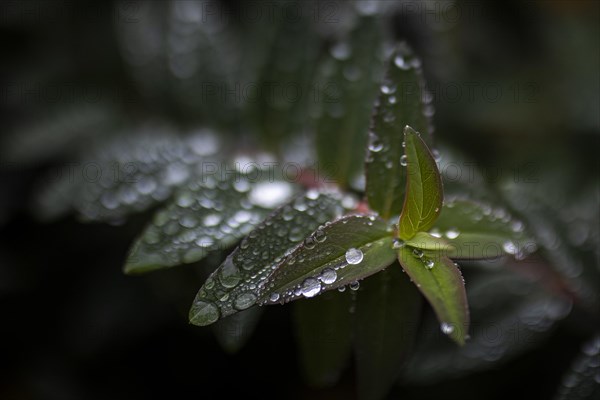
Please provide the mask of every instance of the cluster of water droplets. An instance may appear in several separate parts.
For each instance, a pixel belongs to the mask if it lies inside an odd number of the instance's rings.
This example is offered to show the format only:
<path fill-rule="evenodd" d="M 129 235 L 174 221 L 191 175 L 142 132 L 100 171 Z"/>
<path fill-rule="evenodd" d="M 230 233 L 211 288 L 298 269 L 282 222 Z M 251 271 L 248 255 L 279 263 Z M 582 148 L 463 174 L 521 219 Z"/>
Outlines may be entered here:
<path fill-rule="evenodd" d="M 171 266 L 198 261 L 213 250 L 228 247 L 249 233 L 270 212 L 271 207 L 290 199 L 294 192 L 294 188 L 291 183 L 283 181 L 254 181 L 250 175 L 234 174 L 221 181 L 215 176 L 203 176 L 189 183 L 176 193 L 171 203 L 157 213 L 130 254 L 130 261 L 133 266 L 149 264 Z"/>
<path fill-rule="evenodd" d="M 302 246 L 309 235 L 316 243 L 327 239 L 317 229 L 320 225 L 337 217 L 344 211 L 341 205 L 341 195 L 337 193 L 324 193 L 312 190 L 281 207 L 253 230 L 248 235 L 225 261 L 207 280 L 199 292 L 190 313 L 192 321 L 201 325 L 210 324 L 220 317 L 226 316 L 254 305 L 263 296 L 268 294 L 268 301 L 279 302 L 284 295 L 271 292 L 272 284 L 266 280 L 284 259 L 290 255 L 297 246 Z M 305 286 L 305 290 L 309 295 L 313 289 L 309 281 Z M 325 274 L 323 279 L 328 280 L 332 276 Z"/>
<path fill-rule="evenodd" d="M 197 144 L 192 146 L 169 128 L 162 126 L 144 126 L 133 135 L 117 137 L 93 149 L 87 154 L 82 155 L 80 161 L 75 164 L 71 171 L 61 175 L 61 179 L 54 181 L 41 195 L 43 204 L 59 197 L 69 202 L 69 208 L 75 209 L 83 220 L 104 220 L 118 222 L 130 213 L 144 210 L 155 204 L 168 198 L 176 188 L 188 181 L 194 173 L 195 167 L 200 161 L 214 155 L 219 149 L 218 141 L 212 132 L 204 131 L 191 137 Z M 211 141 L 211 146 L 203 147 L 198 145 L 198 141 Z M 49 201 L 43 200 L 49 195 Z"/>

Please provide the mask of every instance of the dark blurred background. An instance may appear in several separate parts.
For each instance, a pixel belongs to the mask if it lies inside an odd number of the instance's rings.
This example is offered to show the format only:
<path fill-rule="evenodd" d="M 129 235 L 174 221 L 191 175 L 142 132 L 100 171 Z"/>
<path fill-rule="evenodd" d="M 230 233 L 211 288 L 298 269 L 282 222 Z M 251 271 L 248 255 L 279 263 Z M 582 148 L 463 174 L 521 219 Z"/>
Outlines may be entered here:
<path fill-rule="evenodd" d="M 270 307 L 246 347 L 232 356 L 222 350 L 210 330 L 187 325 L 187 310 L 203 277 L 220 259 L 218 254 L 199 265 L 137 277 L 124 276 L 121 270 L 128 248 L 147 220 L 150 212 L 138 214 L 118 226 L 97 223 L 81 224 L 73 216 L 46 223 L 33 216 L 30 204 L 47 169 L 69 163 L 70 148 L 85 148 L 89 132 L 80 133 L 84 140 L 60 137 L 59 133 L 87 112 L 99 119 L 100 132 L 127 125 L 128 121 L 167 120 L 178 126 L 219 124 L 175 101 L 179 95 L 162 91 L 161 74 L 137 69 L 127 57 L 126 46 L 147 46 L 157 39 L 150 34 L 128 44 L 127 36 L 146 15 L 139 1 L 8 1 L 0 4 L 1 84 L 0 108 L 2 155 L 0 166 L 0 399 L 116 399 L 213 398 L 232 395 L 290 399 L 353 398 L 353 369 L 349 367 L 336 387 L 320 390 L 308 388 L 302 381 L 288 307 Z M 600 7 L 598 1 L 486 1 L 430 2 L 428 10 L 419 2 L 378 2 L 392 37 L 406 39 L 421 56 L 436 108 L 436 139 L 473 160 L 496 193 L 512 189 L 515 183 L 549 200 L 544 212 L 556 220 L 538 219 L 537 235 L 553 230 L 567 236 L 563 243 L 584 260 L 584 281 L 598 277 L 598 189 L 600 121 Z M 391 392 L 390 398 L 432 398 L 499 399 L 510 397 L 552 398 L 582 343 L 597 329 L 598 314 L 576 304 L 571 314 L 533 346 L 497 364 L 461 376 L 436 379 L 427 384 L 406 381 Z M 313 51 L 319 54 L 348 18 L 343 3 L 325 1 L 340 18 L 334 26 L 313 25 L 321 41 Z M 241 55 L 261 51 L 260 36 L 233 45 Z M 231 137 L 243 137 L 246 133 L 243 112 L 241 118 L 223 123 Z M 220 4 L 234 14 L 243 7 L 264 9 L 264 2 L 239 3 L 229 0 Z M 249 21 L 236 21 L 237 34 L 245 34 Z M 236 59 L 233 66 L 251 69 L 252 64 Z M 295 43 L 288 44 L 290 55 L 298 50 Z M 167 1 L 150 2 L 160 9 Z M 277 15 L 268 23 L 281 24 Z M 226 48 L 217 57 L 229 57 Z M 153 24 L 161 25 L 161 12 Z"/>

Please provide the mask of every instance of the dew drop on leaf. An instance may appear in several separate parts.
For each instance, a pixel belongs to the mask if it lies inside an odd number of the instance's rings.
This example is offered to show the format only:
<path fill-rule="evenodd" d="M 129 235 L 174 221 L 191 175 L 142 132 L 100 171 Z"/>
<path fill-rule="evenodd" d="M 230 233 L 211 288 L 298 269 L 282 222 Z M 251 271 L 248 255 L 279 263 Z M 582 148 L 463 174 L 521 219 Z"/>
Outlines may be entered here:
<path fill-rule="evenodd" d="M 407 157 L 406 155 L 402 155 L 400 159 L 400 165 L 404 167 L 408 166 L 407 165 Z"/>
<path fill-rule="evenodd" d="M 337 274 L 336 271 L 330 268 L 325 268 L 321 273 L 319 279 L 325 284 L 331 284 L 335 282 L 337 278 Z"/>
<path fill-rule="evenodd" d="M 364 256 L 361 250 L 355 248 L 351 248 L 347 250 L 345 254 L 345 258 L 348 264 L 354 264 L 352 265 L 358 264 L 362 261 Z"/>
<path fill-rule="evenodd" d="M 350 282 L 349 289 L 353 291 L 357 291 L 360 287 L 360 282 L 356 281 L 351 283 Z"/>
<path fill-rule="evenodd" d="M 240 294 L 236 297 L 233 304 L 235 308 L 239 310 L 243 310 L 248 308 L 256 303 L 257 297 L 254 293 L 248 292 Z"/>
<path fill-rule="evenodd" d="M 447 335 L 449 335 L 453 333 L 454 331 L 454 326 L 451 324 L 444 322 L 443 322 L 440 327 L 442 332 Z"/>
<path fill-rule="evenodd" d="M 445 234 L 445 236 L 449 239 L 455 239 L 459 236 L 460 232 L 458 230 L 454 229 L 449 229 Z"/>
<path fill-rule="evenodd" d="M 215 304 L 212 303 L 212 302 L 200 300 L 195 303 L 194 307 L 196 312 L 194 319 L 197 324 L 202 326 L 211 324 L 218 320 L 219 316 L 219 311 Z"/>
<path fill-rule="evenodd" d="M 316 296 L 321 290 L 321 282 L 315 278 L 310 277 L 310 278 L 305 279 L 301 287 L 301 294 L 305 297 L 310 298 Z"/>

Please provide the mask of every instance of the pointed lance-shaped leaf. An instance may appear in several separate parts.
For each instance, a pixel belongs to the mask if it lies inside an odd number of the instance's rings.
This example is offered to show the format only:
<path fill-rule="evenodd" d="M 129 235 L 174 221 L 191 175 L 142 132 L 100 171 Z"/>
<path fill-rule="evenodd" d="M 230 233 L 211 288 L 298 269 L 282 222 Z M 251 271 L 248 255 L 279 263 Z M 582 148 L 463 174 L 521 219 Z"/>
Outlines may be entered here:
<path fill-rule="evenodd" d="M 399 237 L 404 240 L 412 239 L 417 232 L 425 231 L 432 227 L 439 215 L 443 204 L 443 190 L 441 176 L 437 168 L 436 161 L 427 146 L 418 133 L 408 125 L 405 129 L 405 160 L 407 172 L 407 187 L 405 200 L 399 222 Z"/>
<path fill-rule="evenodd" d="M 319 104 L 321 108 L 316 122 L 316 133 L 315 140 L 319 164 L 328 179 L 334 179 L 340 186 L 347 186 L 364 174 L 364 150 L 367 144 L 369 123 L 373 105 L 381 79 L 383 64 L 383 52 L 381 27 L 378 19 L 366 17 L 359 20 L 357 27 L 350 33 L 349 38 L 345 38 L 332 45 L 328 56 L 320 66 L 318 87 L 323 91 Z"/>
<path fill-rule="evenodd" d="M 266 278 L 288 253 L 320 225 L 341 215 L 343 211 L 341 204 L 342 196 L 338 193 L 322 193 L 314 189 L 274 211 L 268 218 L 255 228 L 211 275 L 206 281 L 197 294 L 189 314 L 190 322 L 197 325 L 209 325 L 221 318 L 249 308 L 257 303 L 266 283 Z"/>
<path fill-rule="evenodd" d="M 408 246 L 398 248 L 398 259 L 402 267 L 428 301 L 434 310 L 441 325 L 441 330 L 459 344 L 463 345 L 469 329 L 469 314 L 464 281 L 458 268 L 450 259 L 437 252 L 429 252 L 425 253 L 417 249 L 413 249 Z"/>
<path fill-rule="evenodd" d="M 382 270 L 395 261 L 395 253 L 392 247 L 392 233 L 386 222 L 376 216 L 356 215 L 348 215 L 322 226 L 317 230 L 277 265 L 272 274 L 268 276 L 260 297 L 262 302 L 269 304 L 282 303 L 305 297 L 314 297 L 320 293 L 352 283 Z"/>
<path fill-rule="evenodd" d="M 370 208 L 376 211 L 385 219 L 400 213 L 404 199 L 406 174 L 405 169 L 400 162 L 404 150 L 403 146 L 405 125 L 408 125 L 420 133 L 427 144 L 432 146 L 431 137 L 432 128 L 430 118 L 433 108 L 431 95 L 426 91 L 420 61 L 403 42 L 391 56 L 386 76 L 380 88 L 380 94 L 374 108 L 369 135 L 369 142 L 366 160 L 366 194 Z"/>

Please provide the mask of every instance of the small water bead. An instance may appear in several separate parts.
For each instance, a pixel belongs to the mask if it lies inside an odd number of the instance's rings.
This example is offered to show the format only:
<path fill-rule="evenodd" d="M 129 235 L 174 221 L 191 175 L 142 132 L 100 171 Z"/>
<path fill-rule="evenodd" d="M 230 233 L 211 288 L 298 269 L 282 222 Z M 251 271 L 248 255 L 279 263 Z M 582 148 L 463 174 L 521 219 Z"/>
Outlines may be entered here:
<path fill-rule="evenodd" d="M 515 233 L 523 232 L 524 230 L 524 224 L 520 221 L 513 221 L 511 224 L 511 230 Z"/>
<path fill-rule="evenodd" d="M 321 282 L 315 278 L 310 277 L 304 280 L 301 287 L 301 293 L 304 297 L 309 298 L 313 297 L 320 293 L 321 289 Z"/>
<path fill-rule="evenodd" d="M 346 286 L 341 286 L 337 288 L 338 292 L 343 293 L 341 292 L 345 292 L 346 288 Z"/>
<path fill-rule="evenodd" d="M 456 239 L 460 234 L 461 233 L 457 230 L 455 229 L 451 229 L 447 231 L 446 230 L 445 236 L 449 239 Z"/>
<path fill-rule="evenodd" d="M 384 146 L 383 143 L 376 134 L 370 132 L 369 137 L 369 150 L 373 152 L 378 152 L 382 150 Z"/>
<path fill-rule="evenodd" d="M 221 216 L 217 214 L 207 214 L 203 219 L 203 225 L 207 227 L 210 227 L 218 225 L 221 221 Z"/>
<path fill-rule="evenodd" d="M 180 221 L 181 226 L 185 227 L 186 228 L 193 228 L 197 226 L 198 225 L 198 221 L 193 217 L 189 215 L 185 215 L 181 217 L 179 223 Z"/>
<path fill-rule="evenodd" d="M 452 334 L 454 331 L 454 327 L 453 325 L 449 323 L 443 322 L 440 327 L 441 331 L 445 334 L 448 335 Z"/>
<path fill-rule="evenodd" d="M 434 261 L 431 259 L 426 259 L 424 263 L 426 268 L 428 269 L 432 269 L 435 265 Z"/>
<path fill-rule="evenodd" d="M 399 249 L 404 247 L 405 246 L 405 242 L 403 240 L 396 238 L 393 242 L 393 249 Z"/>
<path fill-rule="evenodd" d="M 382 84 L 380 88 L 381 92 L 384 94 L 391 94 L 395 92 L 396 91 L 396 87 L 394 85 L 388 84 Z"/>
<path fill-rule="evenodd" d="M 406 61 L 404 56 L 402 55 L 397 55 L 394 59 L 394 64 L 399 68 L 402 70 L 408 70 L 411 68 L 411 64 Z"/>
<path fill-rule="evenodd" d="M 436 162 L 440 162 L 441 158 L 441 156 L 440 152 L 436 149 L 432 149 L 432 155 L 434 159 Z"/>
<path fill-rule="evenodd" d="M 338 60 L 342 61 L 348 59 L 351 55 L 351 49 L 350 45 L 346 42 L 340 42 L 331 47 L 330 52 L 331 56 Z"/>
<path fill-rule="evenodd" d="M 417 249 L 413 249 L 413 255 L 418 258 L 422 258 L 424 255 L 424 254 L 421 250 Z"/>
<path fill-rule="evenodd" d="M 390 96 L 388 99 L 388 103 L 391 105 L 396 104 L 397 102 L 397 98 L 394 96 Z"/>
<path fill-rule="evenodd" d="M 190 193 L 188 192 L 182 194 L 177 198 L 176 203 L 179 207 L 186 208 L 190 206 L 194 203 L 194 199 Z"/>
<path fill-rule="evenodd" d="M 326 234 L 320 229 L 316 231 L 313 236 L 316 241 L 321 243 L 325 241 L 327 238 Z"/>
<path fill-rule="evenodd" d="M 400 159 L 400 164 L 401 166 L 406 167 L 408 163 L 407 162 L 407 157 L 406 155 L 402 155 Z"/>
<path fill-rule="evenodd" d="M 304 247 L 308 249 L 312 249 L 315 248 L 316 244 L 316 240 L 315 240 L 311 237 L 309 237 L 304 240 Z"/>
<path fill-rule="evenodd" d="M 357 291 L 360 287 L 360 282 L 356 281 L 351 283 L 350 282 L 349 289 L 353 291 Z"/>
<path fill-rule="evenodd" d="M 430 235 L 435 237 L 437 238 L 441 238 L 442 236 L 441 232 L 436 228 L 434 228 L 429 231 Z"/>
<path fill-rule="evenodd" d="M 503 250 L 507 253 L 513 255 L 517 254 L 518 250 L 517 246 L 511 241 L 507 241 L 503 243 Z"/>
<path fill-rule="evenodd" d="M 275 302 L 279 301 L 280 297 L 279 293 L 273 292 L 270 296 L 269 298 L 271 302 Z"/>
<path fill-rule="evenodd" d="M 335 282 L 337 278 L 337 274 L 336 271 L 330 268 L 325 268 L 321 273 L 319 279 L 325 284 L 331 284 Z"/>
<path fill-rule="evenodd" d="M 361 263 L 364 257 L 363 252 L 360 250 L 355 248 L 351 248 L 346 251 L 345 256 L 346 262 L 349 264 L 355 265 Z"/>
<path fill-rule="evenodd" d="M 256 295 L 250 292 L 246 292 L 239 295 L 235 298 L 233 306 L 238 310 L 243 310 L 248 308 L 255 304 L 257 299 Z"/>
<path fill-rule="evenodd" d="M 238 285 L 241 279 L 240 271 L 234 263 L 232 256 L 228 256 L 222 265 L 219 272 L 219 280 L 224 287 L 228 288 L 232 288 Z"/>

